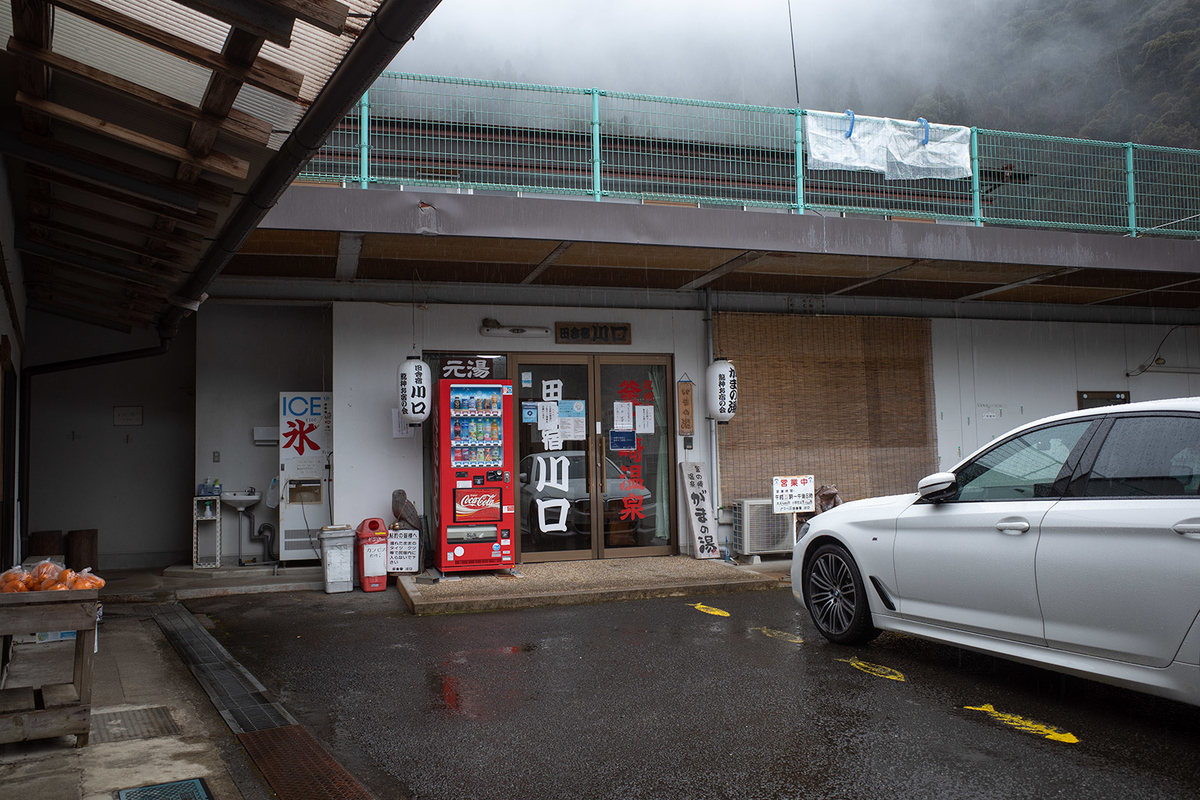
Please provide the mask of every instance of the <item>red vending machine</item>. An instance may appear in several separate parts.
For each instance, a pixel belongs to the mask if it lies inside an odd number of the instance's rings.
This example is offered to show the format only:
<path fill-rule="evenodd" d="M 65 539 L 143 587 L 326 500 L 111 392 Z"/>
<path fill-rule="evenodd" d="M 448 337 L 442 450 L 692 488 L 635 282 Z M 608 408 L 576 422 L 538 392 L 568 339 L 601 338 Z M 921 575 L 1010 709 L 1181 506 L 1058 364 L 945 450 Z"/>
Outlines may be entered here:
<path fill-rule="evenodd" d="M 433 415 L 433 544 L 436 566 L 444 572 L 508 568 L 514 565 L 515 498 L 514 493 L 514 469 L 513 390 L 511 380 L 463 380 L 443 379 L 438 382 L 436 404 Z"/>

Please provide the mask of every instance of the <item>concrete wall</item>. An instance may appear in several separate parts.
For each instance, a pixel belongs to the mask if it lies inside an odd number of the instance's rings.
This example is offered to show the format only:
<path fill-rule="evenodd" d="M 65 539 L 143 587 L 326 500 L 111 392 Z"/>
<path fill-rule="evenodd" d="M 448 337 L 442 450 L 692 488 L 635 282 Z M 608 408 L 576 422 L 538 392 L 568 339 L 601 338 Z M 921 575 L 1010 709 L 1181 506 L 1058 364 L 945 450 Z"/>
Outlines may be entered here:
<path fill-rule="evenodd" d="M 1132 378 L 1125 375 L 1153 357 L 1157 347 L 1168 366 L 1200 369 L 1200 330 L 1165 326 L 934 319 L 933 324 L 933 354 L 939 461 L 946 470 L 977 448 L 1017 426 L 1048 415 L 1077 409 L 1077 391 L 1127 391 L 1134 402 L 1200 394 L 1200 375 L 1149 372 Z"/>
<path fill-rule="evenodd" d="M 396 406 L 396 370 L 413 348 L 413 311 L 409 305 L 338 303 L 333 309 L 334 479 L 334 522 L 357 525 L 364 518 L 379 517 L 391 522 L 391 492 L 404 488 L 422 513 L 424 462 L 420 436 L 404 439 L 391 438 L 391 409 Z M 478 330 L 483 317 L 496 318 L 505 325 L 552 326 L 556 320 L 631 322 L 634 344 L 617 352 L 675 354 L 675 380 L 686 372 L 697 385 L 695 395 L 697 426 L 694 451 L 683 451 L 681 438 L 676 441 L 677 458 L 711 463 L 705 415 L 704 377 L 707 355 L 702 312 L 475 306 L 419 307 L 415 316 L 417 353 L 427 349 L 474 353 L 534 352 L 565 353 L 611 352 L 616 349 L 554 344 L 553 339 L 500 339 L 483 337 Z M 682 531 L 681 514 L 675 528 Z"/>
<path fill-rule="evenodd" d="M 252 433 L 253 427 L 279 427 L 278 395 L 282 391 L 327 391 L 331 388 L 330 308 L 207 303 L 198 314 L 196 360 L 196 410 L 194 424 L 194 457 L 188 497 L 206 477 L 219 478 L 225 490 L 240 490 L 252 486 L 266 494 L 272 479 L 279 475 L 278 445 L 255 446 Z M 239 547 L 237 511 L 222 506 L 223 564 L 236 564 Z M 255 528 L 267 522 L 278 528 L 278 512 L 262 501 L 249 510 L 255 515 Z M 245 559 L 263 557 L 263 544 L 249 541 L 249 523 L 241 534 L 241 551 Z M 191 517 L 186 518 L 190 554 Z M 214 452 L 220 453 L 220 462 L 214 462 Z"/>
<path fill-rule="evenodd" d="M 190 559 L 190 513 L 194 395 L 195 327 L 189 319 L 165 355 L 38 376 L 32 380 L 30 433 L 29 518 L 31 531 L 94 528 L 99 530 L 99 570 L 166 565 Z M 124 334 L 31 310 L 27 316 L 29 349 L 27 366 L 156 346 L 159 340 L 151 330 Z M 142 407 L 142 425 L 115 426 L 114 408 L 118 406 Z"/>

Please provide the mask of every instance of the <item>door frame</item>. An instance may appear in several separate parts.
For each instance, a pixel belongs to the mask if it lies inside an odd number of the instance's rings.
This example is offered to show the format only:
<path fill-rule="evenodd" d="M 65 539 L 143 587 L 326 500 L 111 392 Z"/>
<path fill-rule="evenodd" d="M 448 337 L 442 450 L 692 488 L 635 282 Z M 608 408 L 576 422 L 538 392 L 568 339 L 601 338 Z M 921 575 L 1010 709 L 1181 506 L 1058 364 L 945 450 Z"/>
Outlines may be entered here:
<path fill-rule="evenodd" d="M 656 500 L 656 513 L 667 513 L 670 533 L 668 544 L 656 546 L 609 548 L 604 547 L 603 514 L 593 515 L 592 546 L 589 550 L 556 551 L 525 553 L 522 548 L 521 536 L 516 536 L 516 563 L 528 563 L 673 555 L 679 551 L 676 511 L 675 462 L 676 452 L 674 393 L 670 390 L 674 383 L 674 358 L 672 354 L 622 353 L 595 353 L 511 352 L 507 354 L 508 373 L 514 385 L 514 396 L 519 397 L 520 366 L 539 364 L 587 365 L 588 369 L 588 435 L 593 447 L 589 488 L 591 508 L 599 508 L 606 457 L 605 434 L 596 432 L 600 408 L 600 369 L 604 364 L 663 365 L 667 379 L 663 388 L 664 412 L 666 416 L 668 487 L 667 503 Z M 513 430 L 518 431 L 521 417 L 520 401 L 513 402 Z M 516 530 L 521 530 L 525 510 L 518 503 Z M 519 464 L 522 453 L 516 452 L 513 459 Z"/>

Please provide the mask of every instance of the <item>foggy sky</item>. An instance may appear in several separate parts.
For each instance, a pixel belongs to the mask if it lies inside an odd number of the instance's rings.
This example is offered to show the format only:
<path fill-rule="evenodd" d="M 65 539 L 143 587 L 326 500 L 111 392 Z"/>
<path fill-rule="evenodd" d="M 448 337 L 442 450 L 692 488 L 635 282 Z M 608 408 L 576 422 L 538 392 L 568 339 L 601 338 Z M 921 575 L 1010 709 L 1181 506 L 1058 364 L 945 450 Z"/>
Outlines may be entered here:
<path fill-rule="evenodd" d="M 787 0 L 747 0 L 717 3 L 712 0 L 444 0 L 390 66 L 392 71 L 579 87 L 785 107 L 797 106 Z M 905 116 L 917 94 L 940 86 L 950 92 L 969 91 L 979 76 L 961 66 L 986 36 L 989 15 L 1001 0 L 792 0 L 800 107 L 840 111 L 852 106 L 861 114 Z"/>

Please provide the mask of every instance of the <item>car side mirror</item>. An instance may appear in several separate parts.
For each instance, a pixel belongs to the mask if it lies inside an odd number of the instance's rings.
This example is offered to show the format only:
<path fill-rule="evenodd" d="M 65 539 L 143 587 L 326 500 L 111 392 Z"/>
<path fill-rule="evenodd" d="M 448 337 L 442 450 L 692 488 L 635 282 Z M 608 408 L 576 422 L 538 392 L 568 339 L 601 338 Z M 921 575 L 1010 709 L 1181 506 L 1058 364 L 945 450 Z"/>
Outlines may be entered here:
<path fill-rule="evenodd" d="M 525 484 L 529 482 L 529 477 L 527 472 L 519 472 L 519 481 L 521 484 Z"/>
<path fill-rule="evenodd" d="M 927 501 L 935 503 L 945 501 L 954 495 L 957 490 L 956 476 L 950 472 L 939 472 L 925 477 L 918 482 L 917 490 L 919 495 Z"/>

